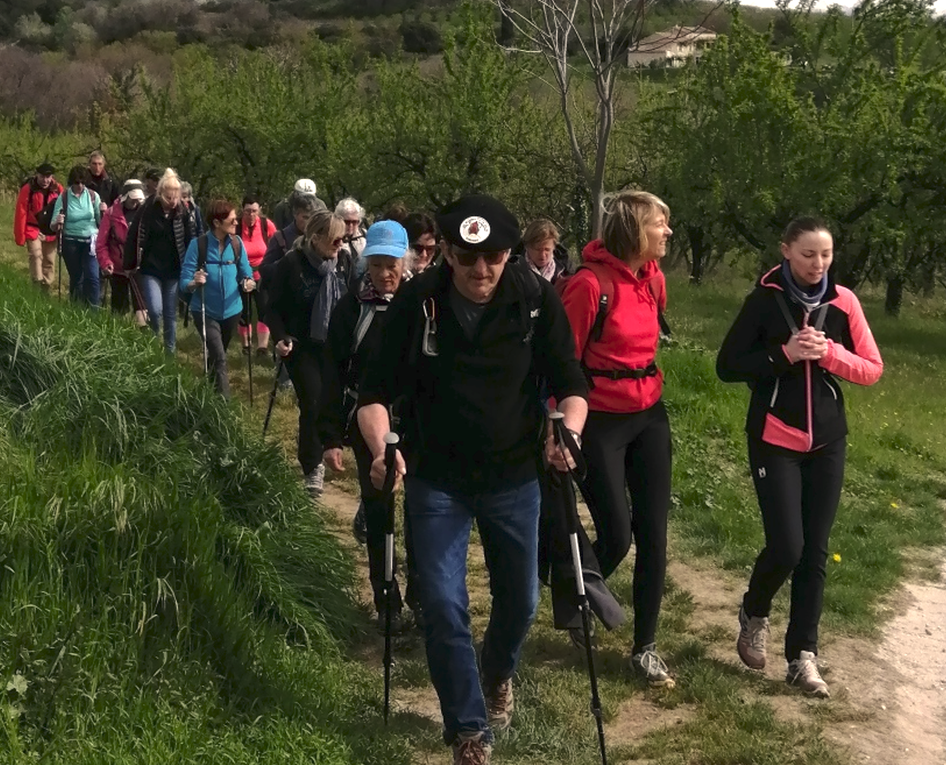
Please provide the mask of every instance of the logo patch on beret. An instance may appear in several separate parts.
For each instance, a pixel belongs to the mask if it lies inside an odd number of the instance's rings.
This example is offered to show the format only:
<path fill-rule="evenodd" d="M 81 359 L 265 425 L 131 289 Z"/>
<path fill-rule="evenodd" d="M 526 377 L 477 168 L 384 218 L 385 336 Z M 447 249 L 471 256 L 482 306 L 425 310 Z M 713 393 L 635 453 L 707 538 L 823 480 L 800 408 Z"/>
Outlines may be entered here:
<path fill-rule="evenodd" d="M 459 233 L 464 242 L 471 244 L 479 244 L 488 238 L 490 234 L 490 225 L 484 218 L 477 216 L 471 216 L 462 221 L 459 228 Z"/>

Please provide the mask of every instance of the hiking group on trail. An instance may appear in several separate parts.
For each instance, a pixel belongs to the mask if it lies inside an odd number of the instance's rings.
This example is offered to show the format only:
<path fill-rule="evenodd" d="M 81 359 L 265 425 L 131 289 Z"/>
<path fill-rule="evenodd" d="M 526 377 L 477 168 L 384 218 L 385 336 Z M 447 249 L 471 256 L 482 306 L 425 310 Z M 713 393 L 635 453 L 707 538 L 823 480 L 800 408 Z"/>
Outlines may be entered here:
<path fill-rule="evenodd" d="M 70 297 L 96 307 L 101 302 L 100 273 L 113 282 L 113 311 L 139 311 L 170 354 L 175 350 L 178 303 L 183 300 L 203 343 L 206 373 L 223 396 L 230 394 L 225 350 L 238 333 L 249 356 L 274 354 L 296 393 L 299 410 L 298 455 L 306 490 L 320 497 L 326 468 L 343 471 L 345 445 L 353 450 L 361 497 L 355 533 L 366 542 L 374 607 L 387 638 L 385 677 L 390 678 L 390 634 L 416 628 L 423 634 L 430 677 L 440 701 L 444 740 L 459 765 L 488 763 L 495 735 L 511 726 L 515 707 L 514 675 L 539 602 L 539 581 L 551 586 L 555 625 L 587 656 L 602 759 L 606 763 L 588 609 L 610 630 L 625 618 L 606 582 L 635 545 L 632 594 L 634 624 L 627 667 L 651 687 L 673 688 L 673 672 L 657 649 L 656 634 L 666 574 L 672 455 L 671 427 L 656 357 L 668 300 L 660 263 L 671 235 L 669 206 L 648 192 L 625 190 L 606 196 L 600 237 L 585 245 L 577 271 L 571 268 L 554 222 L 541 218 L 525 228 L 496 197 L 464 195 L 431 214 L 395 206 L 370 227 L 358 201 L 346 197 L 332 211 L 316 195 L 316 183 L 303 177 L 267 220 L 256 197 L 247 196 L 239 210 L 223 199 L 208 200 L 205 220 L 174 170 L 148 174 L 151 185 L 105 183 L 103 156 L 73 169 L 63 191 L 48 164 L 39 165 L 17 199 L 14 236 L 29 254 L 31 277 L 45 291 L 52 288 L 57 244 L 70 273 Z M 824 594 L 828 540 L 841 495 L 847 430 L 841 380 L 866 386 L 879 380 L 883 364 L 858 300 L 831 278 L 833 243 L 828 227 L 816 218 L 797 218 L 783 232 L 781 265 L 760 277 L 718 351 L 717 373 L 724 382 L 747 382 L 751 393 L 746 425 L 749 462 L 766 537 L 737 613 L 737 656 L 751 670 L 766 667 L 771 600 L 791 575 L 790 619 L 785 637 L 786 681 L 817 697 L 830 695 L 818 668 L 818 630 Z M 478 530 L 489 577 L 491 609 L 479 657 L 471 633 L 466 561 L 473 524 Z M 402 594 L 392 540 L 393 480 L 404 489 L 405 576 Z M 596 534 L 593 542 L 575 521 L 573 479 L 587 504 Z"/>

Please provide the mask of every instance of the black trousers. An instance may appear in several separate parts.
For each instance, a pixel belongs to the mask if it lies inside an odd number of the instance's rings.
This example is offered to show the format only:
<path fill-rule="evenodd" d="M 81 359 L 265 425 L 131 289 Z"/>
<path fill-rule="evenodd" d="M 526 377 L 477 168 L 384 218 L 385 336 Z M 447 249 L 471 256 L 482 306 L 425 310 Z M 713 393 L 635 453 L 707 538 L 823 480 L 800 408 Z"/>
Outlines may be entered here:
<path fill-rule="evenodd" d="M 134 311 L 143 310 L 144 306 L 130 285 L 128 278 L 123 275 L 114 274 L 102 280 L 103 288 L 106 283 L 110 282 L 111 291 L 110 304 L 111 311 L 118 315 L 124 315 Z"/>
<path fill-rule="evenodd" d="M 322 460 L 323 446 L 318 432 L 317 421 L 323 393 L 322 388 L 321 358 L 323 351 L 322 344 L 302 343 L 296 340 L 291 354 L 284 361 L 296 393 L 299 409 L 298 458 L 304 474 L 308 474 L 318 466 Z"/>
<path fill-rule="evenodd" d="M 227 349 L 239 322 L 239 314 L 219 322 L 207 317 L 206 339 L 208 359 L 208 377 L 212 380 L 217 391 L 226 398 L 230 398 L 230 391 L 227 358 Z M 200 337 L 204 339 L 204 330 L 201 312 L 193 312 L 194 323 Z"/>
<path fill-rule="evenodd" d="M 583 453 L 588 464 L 588 474 L 583 488 L 598 535 L 593 546 L 604 577 L 610 576 L 626 556 L 633 538 L 636 548 L 633 583 L 634 629 L 634 653 L 654 642 L 666 572 L 667 526 L 670 503 L 672 448 L 669 421 L 662 400 L 645 411 L 631 413 L 589 412 L 583 436 Z"/>
<path fill-rule="evenodd" d="M 750 438 L 748 444 L 749 461 L 764 525 L 766 545 L 757 558 L 743 602 L 748 616 L 768 616 L 773 598 L 788 577 L 792 575 L 790 617 L 785 639 L 785 655 L 788 662 L 797 659 L 802 649 L 817 654 L 818 629 L 823 603 L 829 535 L 834 522 L 842 488 L 847 439 L 842 438 L 812 452 L 796 452 Z"/>

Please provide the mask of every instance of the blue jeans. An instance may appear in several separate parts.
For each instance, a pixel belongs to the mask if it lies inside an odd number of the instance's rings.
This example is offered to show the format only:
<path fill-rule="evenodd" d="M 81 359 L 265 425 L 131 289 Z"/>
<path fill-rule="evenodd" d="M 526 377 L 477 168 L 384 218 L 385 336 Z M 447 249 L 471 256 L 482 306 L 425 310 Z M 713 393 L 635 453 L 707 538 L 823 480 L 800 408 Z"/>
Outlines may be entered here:
<path fill-rule="evenodd" d="M 165 350 L 169 354 L 174 354 L 176 343 L 176 311 L 178 299 L 178 278 L 165 279 L 143 274 L 138 274 L 138 282 L 148 315 L 148 320 L 153 332 L 158 336 L 163 320 L 163 338 Z"/>
<path fill-rule="evenodd" d="M 420 605 L 424 615 L 427 659 L 431 677 L 441 703 L 445 743 L 452 744 L 460 733 L 485 732 L 487 742 L 491 739 L 482 687 L 491 687 L 512 677 L 538 605 L 537 543 L 540 494 L 537 479 L 505 490 L 473 494 L 446 491 L 408 475 L 405 483 Z M 490 580 L 492 607 L 481 656 L 482 678 L 481 684 L 470 628 L 466 568 L 469 539 L 474 518 L 477 523 Z"/>
<path fill-rule="evenodd" d="M 100 278 L 99 265 L 93 252 L 91 241 L 62 237 L 62 257 L 68 272 L 70 284 L 69 291 L 70 298 L 74 301 L 82 300 L 92 306 L 98 306 L 100 302 Z"/>

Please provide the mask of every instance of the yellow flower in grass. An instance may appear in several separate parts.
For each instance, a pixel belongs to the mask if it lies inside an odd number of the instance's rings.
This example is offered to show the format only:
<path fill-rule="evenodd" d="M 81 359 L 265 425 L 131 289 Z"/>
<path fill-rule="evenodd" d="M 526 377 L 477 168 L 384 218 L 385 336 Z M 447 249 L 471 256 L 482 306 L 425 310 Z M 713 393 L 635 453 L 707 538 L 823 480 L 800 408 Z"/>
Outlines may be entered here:
<path fill-rule="evenodd" d="M 899 509 L 899 505 L 895 502 L 891 502 L 891 504 L 890 505 L 892 509 Z"/>
<path fill-rule="evenodd" d="M 842 559 L 840 554 L 835 552 L 832 556 L 833 561 L 837 563 L 840 563 Z"/>

